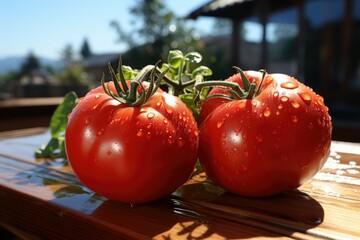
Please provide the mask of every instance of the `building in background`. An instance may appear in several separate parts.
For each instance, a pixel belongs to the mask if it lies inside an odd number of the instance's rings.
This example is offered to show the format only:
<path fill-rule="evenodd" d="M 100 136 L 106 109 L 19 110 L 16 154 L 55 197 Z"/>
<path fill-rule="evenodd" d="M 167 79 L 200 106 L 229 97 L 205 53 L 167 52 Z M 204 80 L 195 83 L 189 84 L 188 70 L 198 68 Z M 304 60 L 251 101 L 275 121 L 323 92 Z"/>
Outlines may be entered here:
<path fill-rule="evenodd" d="M 329 106 L 335 128 L 334 135 L 341 134 L 352 136 L 360 133 L 360 0 L 226 0 L 215 0 L 198 8 L 189 14 L 188 18 L 196 19 L 201 16 L 232 19 L 232 33 L 230 39 L 230 61 L 232 65 L 240 66 L 244 69 L 266 69 L 269 73 L 282 72 L 294 76 L 311 87 L 325 98 L 326 104 Z M 249 44 L 241 30 L 244 23 L 260 29 L 260 41 L 256 44 Z"/>

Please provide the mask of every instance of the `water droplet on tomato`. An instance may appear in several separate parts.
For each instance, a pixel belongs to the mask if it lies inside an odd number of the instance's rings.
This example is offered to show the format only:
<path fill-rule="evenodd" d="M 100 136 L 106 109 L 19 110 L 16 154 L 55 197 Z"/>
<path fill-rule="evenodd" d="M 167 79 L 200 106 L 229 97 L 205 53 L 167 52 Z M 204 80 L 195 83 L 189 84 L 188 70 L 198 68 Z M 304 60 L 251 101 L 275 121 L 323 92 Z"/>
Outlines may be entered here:
<path fill-rule="evenodd" d="M 257 101 L 253 100 L 251 102 L 253 106 L 257 106 Z"/>
<path fill-rule="evenodd" d="M 265 109 L 263 113 L 263 114 L 265 117 L 269 117 L 271 114 L 271 110 L 269 108 L 265 108 Z"/>
<path fill-rule="evenodd" d="M 222 121 L 217 122 L 217 128 L 221 128 L 223 126 L 224 122 L 224 120 L 220 120 Z"/>
<path fill-rule="evenodd" d="M 286 161 L 287 161 L 289 157 L 287 155 L 283 154 L 280 156 L 281 160 Z"/>
<path fill-rule="evenodd" d="M 167 105 L 165 105 L 165 109 L 168 114 L 172 114 L 174 110 L 173 109 L 171 106 Z"/>
<path fill-rule="evenodd" d="M 282 103 L 281 105 L 280 103 L 278 106 L 278 109 L 282 109 L 283 107 Z"/>
<path fill-rule="evenodd" d="M 314 127 L 313 123 L 309 123 L 308 127 L 311 131 L 312 129 L 313 131 Z"/>
<path fill-rule="evenodd" d="M 164 124 L 167 124 L 168 122 L 167 118 L 166 120 L 165 118 L 163 121 Z"/>
<path fill-rule="evenodd" d="M 279 92 L 275 91 L 277 92 L 274 92 L 273 97 L 276 98 L 279 96 Z"/>
<path fill-rule="evenodd" d="M 248 168 L 246 164 L 241 164 L 241 166 L 240 166 L 242 171 L 247 171 Z"/>
<path fill-rule="evenodd" d="M 138 138 L 139 137 L 143 136 L 143 130 L 141 129 L 140 128 L 138 132 L 137 133 Z"/>
<path fill-rule="evenodd" d="M 199 134 L 197 130 L 195 130 L 194 133 L 195 136 L 197 137 Z"/>
<path fill-rule="evenodd" d="M 280 86 L 283 88 L 290 89 L 294 89 L 298 87 L 299 86 L 297 82 L 294 82 L 291 81 L 282 83 L 281 84 Z"/>
<path fill-rule="evenodd" d="M 299 93 L 297 94 L 301 97 L 300 98 L 305 102 L 303 103 L 310 104 L 311 100 L 312 100 L 311 96 L 308 92 L 302 92 L 304 93 Z"/>
<path fill-rule="evenodd" d="M 91 117 L 87 117 L 85 120 L 85 122 L 84 122 L 86 126 L 89 125 L 91 121 Z"/>
<path fill-rule="evenodd" d="M 300 105 L 297 101 L 292 101 L 291 103 L 293 107 L 293 108 L 297 109 L 301 106 Z"/>
<path fill-rule="evenodd" d="M 256 137 L 256 139 L 260 144 L 263 140 L 263 136 L 261 134 L 257 134 Z"/>
<path fill-rule="evenodd" d="M 292 123 L 297 123 L 298 121 L 298 117 L 296 116 L 291 116 L 291 119 Z"/>
<path fill-rule="evenodd" d="M 113 153 L 111 151 L 107 151 L 107 155 L 111 155 Z"/>
<path fill-rule="evenodd" d="M 162 102 L 160 101 L 156 103 L 156 106 L 159 107 L 162 105 Z"/>
<path fill-rule="evenodd" d="M 283 102 L 286 102 L 290 99 L 286 96 L 281 96 L 280 100 Z"/>
<path fill-rule="evenodd" d="M 104 129 L 100 129 L 96 134 L 99 138 L 101 136 L 104 134 L 105 130 Z"/>
<path fill-rule="evenodd" d="M 99 99 L 100 97 L 99 93 L 98 95 L 97 93 L 95 96 L 95 99 Z"/>
<path fill-rule="evenodd" d="M 181 147 L 185 144 L 184 143 L 181 137 L 179 137 L 178 140 L 178 146 Z"/>
<path fill-rule="evenodd" d="M 167 140 L 167 141 L 169 144 L 173 144 L 174 142 L 174 141 L 171 135 L 170 135 Z"/>
<path fill-rule="evenodd" d="M 149 112 L 147 115 L 148 120 L 149 119 L 152 119 L 155 115 L 153 112 Z"/>
<path fill-rule="evenodd" d="M 276 115 L 280 115 L 280 111 L 278 109 L 276 112 Z"/>

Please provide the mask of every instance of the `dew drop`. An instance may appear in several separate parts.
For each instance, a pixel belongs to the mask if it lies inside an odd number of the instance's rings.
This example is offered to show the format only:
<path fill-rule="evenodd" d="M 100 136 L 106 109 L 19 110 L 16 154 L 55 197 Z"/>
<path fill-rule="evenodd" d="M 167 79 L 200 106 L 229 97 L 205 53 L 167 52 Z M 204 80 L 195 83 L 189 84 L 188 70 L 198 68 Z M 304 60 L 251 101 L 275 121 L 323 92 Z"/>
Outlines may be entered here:
<path fill-rule="evenodd" d="M 298 121 L 298 117 L 296 116 L 291 116 L 291 119 L 292 123 L 297 123 Z"/>
<path fill-rule="evenodd" d="M 288 156 L 284 154 L 283 155 L 282 154 L 280 158 L 284 161 L 287 161 L 288 160 Z"/>
<path fill-rule="evenodd" d="M 178 140 L 178 146 L 181 147 L 185 144 L 184 143 L 181 137 L 179 137 Z"/>
<path fill-rule="evenodd" d="M 286 102 L 290 99 L 286 96 L 283 96 L 279 99 L 283 102 Z"/>
<path fill-rule="evenodd" d="M 199 134 L 197 130 L 195 130 L 194 133 L 195 136 L 197 137 Z"/>
<path fill-rule="evenodd" d="M 251 101 L 253 102 L 251 102 L 253 106 L 257 106 L 257 101 L 253 100 Z"/>
<path fill-rule="evenodd" d="M 256 139 L 259 143 L 263 141 L 263 136 L 261 134 L 257 134 L 259 135 L 256 135 Z"/>
<path fill-rule="evenodd" d="M 147 115 L 148 120 L 149 119 L 152 119 L 155 115 L 153 112 L 149 112 Z"/>
<path fill-rule="evenodd" d="M 111 155 L 113 153 L 111 151 L 107 151 L 107 155 Z"/>
<path fill-rule="evenodd" d="M 283 108 L 283 105 L 281 104 L 279 104 L 278 107 L 279 110 Z"/>
<path fill-rule="evenodd" d="M 294 89 L 298 87 L 299 86 L 297 82 L 294 82 L 291 81 L 282 83 L 281 84 L 280 86 L 283 88 L 290 89 Z"/>
<path fill-rule="evenodd" d="M 163 121 L 164 124 L 167 124 L 168 122 L 167 118 L 166 120 L 165 118 Z"/>
<path fill-rule="evenodd" d="M 169 136 L 167 140 L 167 141 L 169 144 L 173 144 L 174 142 L 173 138 L 171 137 L 173 136 Z"/>
<path fill-rule="evenodd" d="M 297 109 L 301 106 L 300 105 L 298 102 L 294 101 L 291 102 L 291 103 L 294 108 Z"/>
<path fill-rule="evenodd" d="M 90 116 L 89 118 L 88 116 L 85 120 L 85 122 L 84 122 L 86 126 L 90 124 L 91 120 Z"/>
<path fill-rule="evenodd" d="M 159 107 L 162 105 L 162 101 L 161 103 L 160 101 L 156 103 L 156 106 Z"/>
<path fill-rule="evenodd" d="M 313 123 L 309 123 L 308 127 L 311 131 L 312 129 L 313 131 L 314 127 Z"/>
<path fill-rule="evenodd" d="M 264 117 L 269 117 L 271 114 L 271 110 L 268 108 L 266 108 L 263 113 Z"/>
<path fill-rule="evenodd" d="M 223 126 L 224 122 L 224 120 L 217 122 L 217 128 L 221 128 Z"/>
<path fill-rule="evenodd" d="M 173 108 L 167 105 L 166 105 L 165 109 L 168 114 L 172 114 L 174 110 L 173 109 Z"/>
<path fill-rule="evenodd" d="M 247 171 L 248 168 L 246 164 L 241 164 L 241 170 L 243 171 Z"/>
<path fill-rule="evenodd" d="M 276 112 L 276 115 L 280 115 L 280 111 L 278 109 Z"/>
<path fill-rule="evenodd" d="M 302 92 L 304 93 L 299 93 L 297 94 L 301 97 L 300 98 L 305 102 L 303 103 L 310 104 L 311 100 L 312 100 L 311 96 L 308 92 Z"/>
<path fill-rule="evenodd" d="M 99 93 L 98 95 L 97 93 L 95 96 L 95 99 L 99 99 L 100 97 Z"/>
<path fill-rule="evenodd" d="M 141 129 L 140 128 L 138 132 L 137 133 L 138 138 L 139 137 L 143 136 L 143 130 Z"/>
<path fill-rule="evenodd" d="M 100 129 L 96 134 L 99 138 L 101 136 L 104 134 L 105 130 L 104 129 Z"/>
<path fill-rule="evenodd" d="M 279 96 L 279 92 L 275 91 L 277 92 L 274 92 L 273 97 L 276 98 Z"/>

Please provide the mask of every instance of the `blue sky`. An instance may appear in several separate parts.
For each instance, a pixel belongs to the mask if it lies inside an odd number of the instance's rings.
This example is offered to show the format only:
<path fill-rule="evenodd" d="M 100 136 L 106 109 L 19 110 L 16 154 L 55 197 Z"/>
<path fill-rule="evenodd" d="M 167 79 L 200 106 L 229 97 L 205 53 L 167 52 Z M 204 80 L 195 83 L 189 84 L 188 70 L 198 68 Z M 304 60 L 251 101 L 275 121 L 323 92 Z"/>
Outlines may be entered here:
<path fill-rule="evenodd" d="M 79 51 L 84 39 L 88 39 L 92 51 L 96 53 L 119 52 L 124 50 L 124 46 L 116 42 L 117 36 L 115 31 L 110 25 L 111 20 L 117 20 L 126 28 L 130 28 L 129 23 L 131 16 L 128 9 L 133 5 L 135 1 L 104 0 L 63 0 L 59 1 L 43 0 L 5 0 L 0 2 L 0 58 L 10 56 L 17 56 L 26 55 L 31 51 L 38 56 L 46 57 L 54 59 L 58 59 L 67 44 L 71 45 L 75 51 Z M 165 0 L 166 4 L 179 16 L 183 16 L 205 3 L 209 0 Z M 204 29 L 211 27 L 212 19 L 203 17 L 197 20 L 195 25 Z"/>

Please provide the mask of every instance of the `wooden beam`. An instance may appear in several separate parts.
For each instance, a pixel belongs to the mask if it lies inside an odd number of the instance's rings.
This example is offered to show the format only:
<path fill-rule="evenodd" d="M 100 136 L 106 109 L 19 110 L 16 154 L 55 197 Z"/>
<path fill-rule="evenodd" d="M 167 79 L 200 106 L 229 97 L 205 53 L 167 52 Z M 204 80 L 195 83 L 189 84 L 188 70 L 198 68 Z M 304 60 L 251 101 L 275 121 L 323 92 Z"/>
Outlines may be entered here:
<path fill-rule="evenodd" d="M 231 49 L 231 62 L 233 66 L 240 66 L 240 25 L 240 20 L 238 19 L 232 19 L 232 30 Z"/>

